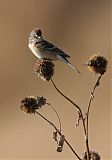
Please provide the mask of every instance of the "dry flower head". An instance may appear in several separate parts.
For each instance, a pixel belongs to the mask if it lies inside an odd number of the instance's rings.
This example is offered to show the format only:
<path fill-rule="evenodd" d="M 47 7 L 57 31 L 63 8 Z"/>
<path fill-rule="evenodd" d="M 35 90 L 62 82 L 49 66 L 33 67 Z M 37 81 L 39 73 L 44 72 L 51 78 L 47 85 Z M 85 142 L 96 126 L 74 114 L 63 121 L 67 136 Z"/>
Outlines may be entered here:
<path fill-rule="evenodd" d="M 93 151 L 90 151 L 89 156 L 90 156 L 90 160 L 100 160 L 100 158 L 99 154 Z M 82 160 L 87 160 L 87 151 L 86 153 L 85 151 L 84 156 Z"/>
<path fill-rule="evenodd" d="M 21 102 L 21 107 L 20 105 L 21 110 L 27 113 L 31 113 L 29 114 L 34 113 L 36 112 L 36 109 L 38 109 L 42 107 L 42 106 L 46 104 L 46 99 L 43 97 L 38 97 L 28 96 L 30 97 L 25 97 Z"/>
<path fill-rule="evenodd" d="M 49 81 L 52 77 L 54 73 L 54 66 L 55 66 L 53 62 L 49 60 L 38 60 L 35 64 L 34 68 L 34 72 L 38 74 L 39 77 L 46 81 Z"/>
<path fill-rule="evenodd" d="M 107 62 L 106 58 L 100 55 L 95 54 L 93 55 L 89 58 L 89 59 L 87 63 L 88 67 L 89 70 L 95 72 L 95 74 L 101 73 L 100 74 L 102 75 L 106 72 L 107 68 L 108 60 Z"/>

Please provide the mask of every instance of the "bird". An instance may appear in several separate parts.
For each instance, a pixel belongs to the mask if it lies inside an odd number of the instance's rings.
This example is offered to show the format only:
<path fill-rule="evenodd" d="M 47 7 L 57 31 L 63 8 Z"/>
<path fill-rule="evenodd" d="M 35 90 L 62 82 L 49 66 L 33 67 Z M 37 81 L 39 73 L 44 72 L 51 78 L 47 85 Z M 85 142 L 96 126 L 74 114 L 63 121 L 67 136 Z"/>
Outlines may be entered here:
<path fill-rule="evenodd" d="M 62 50 L 57 47 L 53 44 L 52 44 L 44 39 L 42 33 L 42 31 L 38 28 L 36 28 L 32 30 L 29 36 L 29 42 L 28 46 L 29 48 L 38 59 L 48 60 L 52 61 L 59 60 L 63 62 L 69 66 L 74 70 L 81 74 L 81 72 L 73 65 L 69 62 L 68 58 L 70 58 L 70 56 L 62 51 Z"/>

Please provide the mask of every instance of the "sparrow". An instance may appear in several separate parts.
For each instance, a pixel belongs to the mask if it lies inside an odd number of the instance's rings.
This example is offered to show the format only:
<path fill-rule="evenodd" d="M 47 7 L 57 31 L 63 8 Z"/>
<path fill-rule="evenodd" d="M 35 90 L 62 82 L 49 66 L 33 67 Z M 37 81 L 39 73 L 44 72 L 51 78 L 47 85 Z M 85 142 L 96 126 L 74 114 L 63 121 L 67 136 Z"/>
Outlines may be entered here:
<path fill-rule="evenodd" d="M 79 73 L 81 72 L 67 60 L 69 59 L 67 58 L 70 58 L 70 56 L 62 51 L 62 50 L 58 48 L 54 45 L 45 40 L 42 35 L 42 31 L 40 29 L 36 28 L 35 29 L 31 31 L 29 38 L 29 42 L 28 46 L 29 48 L 38 59 L 49 60 L 53 61 L 58 60 L 59 60 L 65 63 L 66 64 L 67 64 L 73 69 Z"/>

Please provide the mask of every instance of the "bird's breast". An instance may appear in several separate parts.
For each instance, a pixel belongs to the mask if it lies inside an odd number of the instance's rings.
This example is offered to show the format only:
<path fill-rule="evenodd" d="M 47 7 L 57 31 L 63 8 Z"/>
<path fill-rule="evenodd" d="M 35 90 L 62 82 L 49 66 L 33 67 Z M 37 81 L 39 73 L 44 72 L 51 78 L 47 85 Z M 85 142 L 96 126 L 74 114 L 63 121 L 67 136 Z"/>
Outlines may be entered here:
<path fill-rule="evenodd" d="M 36 48 L 34 44 L 29 44 L 28 46 L 35 56 L 40 59 L 41 57 L 42 59 L 42 55 L 39 48 L 37 46 Z"/>
<path fill-rule="evenodd" d="M 53 51 L 47 51 L 43 49 L 42 49 L 39 47 L 35 46 L 35 44 L 29 44 L 28 46 L 35 56 L 40 59 L 49 59 L 53 61 L 58 60 L 57 54 L 53 53 L 51 52 Z"/>

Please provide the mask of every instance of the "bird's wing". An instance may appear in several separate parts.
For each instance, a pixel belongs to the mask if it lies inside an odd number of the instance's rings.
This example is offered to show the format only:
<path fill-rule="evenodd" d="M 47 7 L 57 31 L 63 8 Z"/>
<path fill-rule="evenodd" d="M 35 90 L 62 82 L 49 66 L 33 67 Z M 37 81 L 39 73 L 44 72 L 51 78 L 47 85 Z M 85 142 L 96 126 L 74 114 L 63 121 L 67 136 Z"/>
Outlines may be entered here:
<path fill-rule="evenodd" d="M 61 50 L 52 44 L 44 40 L 42 42 L 41 48 L 42 46 L 42 49 L 46 49 L 45 50 L 53 52 L 57 54 L 57 53 L 63 57 L 66 58 L 70 58 L 70 56 L 66 54 Z"/>

